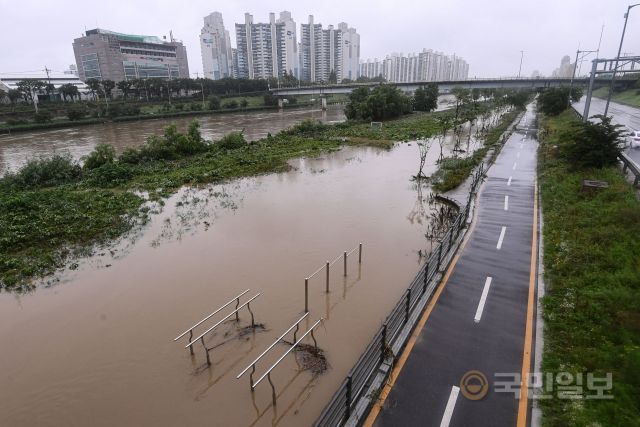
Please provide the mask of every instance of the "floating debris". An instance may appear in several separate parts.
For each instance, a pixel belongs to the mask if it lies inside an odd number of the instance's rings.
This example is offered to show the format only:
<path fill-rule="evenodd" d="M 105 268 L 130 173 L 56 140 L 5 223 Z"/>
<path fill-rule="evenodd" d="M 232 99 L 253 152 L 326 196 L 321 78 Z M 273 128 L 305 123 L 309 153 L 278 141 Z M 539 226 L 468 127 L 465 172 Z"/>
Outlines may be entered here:
<path fill-rule="evenodd" d="M 328 364 L 323 350 L 312 345 L 304 344 L 299 344 L 295 349 L 296 358 L 302 366 L 304 370 L 308 370 L 315 374 L 320 374 L 325 372 L 328 368 Z"/>

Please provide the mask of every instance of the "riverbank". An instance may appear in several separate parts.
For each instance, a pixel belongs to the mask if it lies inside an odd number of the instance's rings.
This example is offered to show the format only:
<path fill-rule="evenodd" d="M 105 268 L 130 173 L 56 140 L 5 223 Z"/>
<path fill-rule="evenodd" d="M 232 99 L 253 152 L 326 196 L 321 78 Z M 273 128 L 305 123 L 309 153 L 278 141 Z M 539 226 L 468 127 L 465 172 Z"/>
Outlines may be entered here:
<path fill-rule="evenodd" d="M 73 120 L 62 119 L 45 123 L 29 123 L 12 125 L 0 124 L 0 135 L 38 130 L 56 129 L 99 124 L 158 119 L 166 118 L 195 116 L 214 115 L 243 112 L 278 110 L 278 106 L 248 106 L 250 107 L 241 108 L 210 110 L 205 110 L 201 109 L 197 110 L 166 112 L 158 112 L 128 116 L 122 116 L 111 118 L 96 118 Z M 315 105 L 315 102 L 304 102 L 285 107 L 287 110 L 295 108 L 303 108 Z"/>
<path fill-rule="evenodd" d="M 384 123 L 380 129 L 372 129 L 370 123 L 347 122 L 330 125 L 307 121 L 279 133 L 247 144 L 240 133 L 231 134 L 214 143 L 203 140 L 196 126 L 184 134 L 169 126 L 163 136 L 151 137 L 140 149 L 128 148 L 117 159 L 113 154 L 91 154 L 99 160 L 90 167 L 82 167 L 71 159 L 58 156 L 50 160 L 34 160 L 18 172 L 9 174 L 0 180 L 0 287 L 18 289 L 32 288 L 32 279 L 48 275 L 65 266 L 75 257 L 92 253 L 99 247 L 146 221 L 154 203 L 162 204 L 164 199 L 183 186 L 225 182 L 237 178 L 288 170 L 288 160 L 299 157 L 313 157 L 339 149 L 343 145 L 390 148 L 395 142 L 430 138 L 438 132 L 437 117 L 446 112 L 416 113 Z"/>
<path fill-rule="evenodd" d="M 621 92 L 617 92 L 613 93 L 611 100 L 620 103 L 634 107 L 640 107 L 640 88 L 632 88 Z M 593 96 L 603 99 L 607 99 L 609 87 L 607 86 L 598 89 L 593 92 Z"/>
<path fill-rule="evenodd" d="M 640 205 L 631 186 L 616 167 L 579 171 L 558 155 L 567 141 L 567 132 L 578 119 L 572 111 L 567 111 L 556 117 L 543 119 L 543 139 L 540 148 L 538 171 L 544 219 L 544 260 L 546 289 L 543 304 L 545 346 L 542 365 L 543 372 L 553 375 L 566 372 L 572 375 L 569 385 L 576 387 L 579 399 L 560 399 L 558 390 L 559 382 L 550 383 L 545 375 L 546 386 L 555 393 L 552 399 L 540 399 L 543 412 L 543 423 L 548 426 L 583 425 L 608 425 L 612 426 L 635 425 L 640 417 L 640 406 L 637 397 L 640 393 L 640 332 L 638 310 L 640 303 L 638 254 L 640 250 Z M 608 188 L 589 194 L 580 190 L 583 179 L 608 181 Z M 612 374 L 612 383 L 600 380 L 596 387 L 602 386 L 604 398 L 595 397 L 596 389 L 588 382 L 591 375 L 602 380 L 608 374 Z M 579 388 L 578 377 L 584 382 Z"/>

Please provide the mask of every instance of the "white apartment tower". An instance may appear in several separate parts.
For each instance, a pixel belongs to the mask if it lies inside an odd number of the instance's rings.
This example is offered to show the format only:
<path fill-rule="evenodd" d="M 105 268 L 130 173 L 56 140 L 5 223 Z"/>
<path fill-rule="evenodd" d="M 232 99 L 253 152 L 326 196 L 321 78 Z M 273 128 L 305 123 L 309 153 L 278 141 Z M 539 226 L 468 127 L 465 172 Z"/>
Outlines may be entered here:
<path fill-rule="evenodd" d="M 215 80 L 234 76 L 234 69 L 232 50 L 230 39 L 229 32 L 225 29 L 222 16 L 220 12 L 214 12 L 204 18 L 204 25 L 201 31 L 200 40 L 204 77 Z"/>
<path fill-rule="evenodd" d="M 360 75 L 370 78 L 381 76 L 391 82 L 448 81 L 464 80 L 468 78 L 469 67 L 466 61 L 455 55 L 449 56 L 442 53 L 425 49 L 417 54 L 410 54 L 406 56 L 401 53 L 393 53 L 381 61 L 377 60 L 362 62 L 359 67 Z"/>
<path fill-rule="evenodd" d="M 280 77 L 286 73 L 298 76 L 299 72 L 296 30 L 296 26 L 289 11 L 280 12 L 280 18 L 276 21 L 275 14 L 270 12 L 269 23 L 254 23 L 252 14 L 245 13 L 245 24 L 235 24 L 237 44 L 236 58 L 237 66 L 237 77 L 250 79 Z"/>
<path fill-rule="evenodd" d="M 349 28 L 346 23 L 340 23 L 337 29 L 330 25 L 324 30 L 321 24 L 315 24 L 313 15 L 309 15 L 308 24 L 301 24 L 300 61 L 301 70 L 300 79 L 304 81 L 317 82 L 329 82 L 331 73 L 334 72 L 338 83 L 347 78 L 355 80 L 359 72 L 360 37 L 354 28 Z"/>

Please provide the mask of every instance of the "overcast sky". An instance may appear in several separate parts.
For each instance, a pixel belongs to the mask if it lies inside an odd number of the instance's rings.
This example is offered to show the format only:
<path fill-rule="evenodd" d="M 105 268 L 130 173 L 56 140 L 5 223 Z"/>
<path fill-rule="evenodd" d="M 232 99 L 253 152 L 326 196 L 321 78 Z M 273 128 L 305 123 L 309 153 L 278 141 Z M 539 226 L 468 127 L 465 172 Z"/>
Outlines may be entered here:
<path fill-rule="evenodd" d="M 520 58 L 520 50 L 524 50 L 523 75 L 530 75 L 535 69 L 548 76 L 557 67 L 563 54 L 574 57 L 578 46 L 585 50 L 596 50 L 603 23 L 604 27 L 600 57 L 615 57 L 624 21 L 623 15 L 631 1 L 621 0 L 538 0 L 530 1 L 508 0 L 388 0 L 384 1 L 290 0 L 253 1 L 247 0 L 212 1 L 208 0 L 114 0 L 92 1 L 50 0 L 0 0 L 0 73 L 40 70 L 46 67 L 60 72 L 74 62 L 72 41 L 86 30 L 98 27 L 125 33 L 166 36 L 170 31 L 187 46 L 190 71 L 193 75 L 202 72 L 199 37 L 203 17 L 213 11 L 220 11 L 235 47 L 234 23 L 243 22 L 245 12 L 253 13 L 254 22 L 268 22 L 268 12 L 291 11 L 298 28 L 313 13 L 316 22 L 326 26 L 344 21 L 357 29 L 361 37 L 361 59 L 382 57 L 392 52 L 411 53 L 427 48 L 461 56 L 470 64 L 470 77 L 491 77 L 517 75 Z M 640 55 L 640 6 L 632 10 L 622 51 Z M 582 65 L 583 75 L 589 69 L 589 62 Z"/>

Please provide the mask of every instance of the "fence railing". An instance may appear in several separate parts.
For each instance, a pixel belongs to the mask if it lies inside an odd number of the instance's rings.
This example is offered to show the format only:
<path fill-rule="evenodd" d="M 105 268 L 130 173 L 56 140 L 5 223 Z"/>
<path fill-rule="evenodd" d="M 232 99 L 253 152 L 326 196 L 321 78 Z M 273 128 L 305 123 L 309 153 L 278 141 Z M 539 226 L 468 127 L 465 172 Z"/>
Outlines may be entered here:
<path fill-rule="evenodd" d="M 331 261 L 328 261 L 305 279 L 304 283 L 305 297 L 305 303 L 304 312 L 308 313 L 308 290 L 309 280 L 312 278 L 324 269 L 325 270 L 326 280 L 325 290 L 328 294 L 330 290 L 330 268 L 338 261 L 342 258 L 343 260 L 343 275 L 347 276 L 348 267 L 347 260 L 350 255 L 358 249 L 358 263 L 362 264 L 362 258 L 363 244 L 359 242 L 359 245 L 349 251 L 345 251 Z"/>
<path fill-rule="evenodd" d="M 386 319 L 381 327 L 375 334 L 372 340 L 342 383 L 315 423 L 317 427 L 342 426 L 349 418 L 357 403 L 366 391 L 371 381 L 383 363 L 390 357 L 394 357 L 392 349 L 398 343 L 403 329 L 409 321 L 422 297 L 426 296 L 430 298 L 436 285 L 428 285 L 445 266 L 444 262 L 451 251 L 456 249 L 456 243 L 462 231 L 466 227 L 473 196 L 486 171 L 485 163 L 481 163 L 471 177 L 471 183 L 469 195 L 466 205 L 460 211 L 438 244 Z"/>

